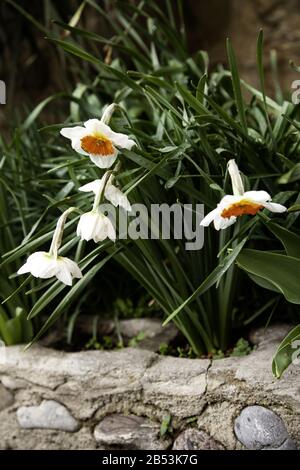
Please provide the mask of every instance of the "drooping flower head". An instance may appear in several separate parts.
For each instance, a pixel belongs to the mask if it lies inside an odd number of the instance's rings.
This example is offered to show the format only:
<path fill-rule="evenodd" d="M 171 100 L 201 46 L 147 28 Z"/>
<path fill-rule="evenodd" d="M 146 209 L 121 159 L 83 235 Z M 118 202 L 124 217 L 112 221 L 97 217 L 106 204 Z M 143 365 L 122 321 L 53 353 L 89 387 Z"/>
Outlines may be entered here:
<path fill-rule="evenodd" d="M 113 185 L 113 174 L 107 180 L 107 173 L 105 173 L 101 179 L 98 179 L 84 185 L 79 188 L 79 191 L 86 192 L 92 192 L 96 195 L 104 189 L 104 194 L 105 198 L 115 206 L 120 206 L 125 210 L 131 212 L 131 206 L 127 197 L 120 189 Z"/>
<path fill-rule="evenodd" d="M 81 239 L 87 241 L 92 240 L 97 243 L 108 238 L 114 242 L 116 239 L 116 231 L 112 222 L 101 210 L 100 206 L 104 196 L 106 195 L 109 200 L 110 192 L 107 193 L 107 185 L 108 187 L 108 191 L 111 185 L 114 202 L 117 203 L 123 202 L 125 206 L 127 201 L 123 201 L 124 196 L 129 204 L 129 202 L 126 197 L 119 189 L 114 187 L 111 182 L 112 180 L 112 173 L 109 171 L 104 174 L 101 180 L 97 180 L 86 185 L 78 189 L 85 191 L 93 191 L 95 195 L 93 206 L 91 211 L 88 212 L 81 215 L 77 228 L 77 235 L 81 237 Z M 117 198 L 113 193 L 117 190 Z"/>
<path fill-rule="evenodd" d="M 92 240 L 96 243 L 100 242 L 108 238 L 114 242 L 116 239 L 116 232 L 113 224 L 109 218 L 105 215 L 98 209 L 83 214 L 80 218 L 77 228 L 77 235 L 83 240 L 87 241 Z"/>
<path fill-rule="evenodd" d="M 272 200 L 270 195 L 265 191 L 245 191 L 241 176 L 236 162 L 233 159 L 228 162 L 228 169 L 232 184 L 233 191 L 233 195 L 225 195 L 217 206 L 217 208 L 207 214 L 200 224 L 201 226 L 208 226 L 212 221 L 216 230 L 224 229 L 235 223 L 238 217 L 246 214 L 250 215 L 254 215 L 261 210 L 265 208 L 273 212 L 281 213 L 287 211 L 286 207 L 280 204 L 271 202 Z"/>
<path fill-rule="evenodd" d="M 58 256 L 56 257 L 48 252 L 39 251 L 41 252 L 36 252 L 29 256 L 25 264 L 18 270 L 18 274 L 31 273 L 35 277 L 45 279 L 55 277 L 63 283 L 71 287 L 73 278 L 82 278 L 82 274 L 80 269 L 76 263 L 67 257 Z"/>
<path fill-rule="evenodd" d="M 134 140 L 129 139 L 127 135 L 115 132 L 109 127 L 108 122 L 116 105 L 112 103 L 106 110 L 103 115 L 101 120 L 97 119 L 90 119 L 84 123 L 84 126 L 77 126 L 65 128 L 62 128 L 60 132 L 63 136 L 71 140 L 72 148 L 79 153 L 90 157 L 91 161 L 97 166 L 102 169 L 111 167 L 114 163 L 117 157 L 119 149 L 123 148 L 130 150 L 135 144 Z"/>
<path fill-rule="evenodd" d="M 30 255 L 24 265 L 18 270 L 18 274 L 30 273 L 35 277 L 45 279 L 55 277 L 63 283 L 70 286 L 73 278 L 82 278 L 82 273 L 77 263 L 66 257 L 59 256 L 58 251 L 61 243 L 64 227 L 67 217 L 74 209 L 73 207 L 65 211 L 58 220 L 50 248 L 49 252 L 39 251 Z"/>

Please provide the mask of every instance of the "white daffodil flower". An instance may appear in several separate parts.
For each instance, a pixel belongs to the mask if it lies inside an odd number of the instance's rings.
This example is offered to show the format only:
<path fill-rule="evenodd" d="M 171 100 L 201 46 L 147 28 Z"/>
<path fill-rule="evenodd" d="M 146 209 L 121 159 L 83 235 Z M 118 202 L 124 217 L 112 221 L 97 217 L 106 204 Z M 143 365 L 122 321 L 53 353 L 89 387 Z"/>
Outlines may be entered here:
<path fill-rule="evenodd" d="M 73 278 L 82 278 L 82 273 L 77 263 L 66 257 L 58 256 L 58 250 L 61 244 L 64 227 L 67 217 L 75 208 L 72 207 L 65 211 L 58 220 L 49 252 L 40 251 L 36 252 L 29 256 L 25 264 L 18 270 L 18 274 L 30 273 L 35 277 L 45 279 L 55 277 L 63 283 L 71 287 Z"/>
<path fill-rule="evenodd" d="M 45 279 L 55 277 L 63 283 L 71 287 L 73 278 L 82 278 L 82 274 L 80 269 L 76 263 L 67 257 L 56 256 L 47 252 L 39 251 L 41 252 L 36 252 L 29 256 L 25 264 L 18 270 L 18 274 L 31 273 L 35 277 Z"/>
<path fill-rule="evenodd" d="M 93 206 L 91 211 L 83 214 L 80 218 L 77 228 L 77 235 L 81 237 L 81 239 L 87 241 L 92 240 L 96 243 L 104 240 L 108 238 L 113 241 L 117 240 L 116 239 L 116 233 L 115 228 L 113 224 L 109 218 L 102 213 L 99 207 L 102 201 L 104 193 L 105 188 L 110 178 L 110 172 L 107 172 L 102 179 L 100 184 L 95 185 L 92 190 L 95 190 L 95 196 Z"/>
<path fill-rule="evenodd" d="M 271 202 L 271 196 L 265 191 L 245 191 L 241 176 L 235 160 L 230 160 L 228 163 L 228 169 L 231 179 L 233 191 L 233 195 L 225 195 L 215 209 L 206 215 L 206 217 L 202 220 L 200 225 L 207 226 L 213 221 L 216 230 L 224 229 L 235 223 L 238 217 L 245 214 L 254 215 L 261 210 L 265 208 L 273 212 L 281 213 L 287 211 L 286 207 L 280 204 Z"/>
<path fill-rule="evenodd" d="M 111 104 L 105 111 L 101 120 L 95 119 L 90 119 L 84 123 L 84 126 L 78 126 L 66 128 L 62 128 L 60 132 L 63 136 L 71 140 L 72 148 L 79 153 L 90 157 L 91 161 L 97 166 L 102 169 L 111 167 L 114 163 L 117 157 L 119 148 L 124 148 L 130 150 L 135 144 L 134 140 L 129 139 L 127 135 L 121 133 L 117 133 L 112 130 L 106 122 L 109 120 L 115 107 L 115 104 Z"/>
<path fill-rule="evenodd" d="M 131 206 L 127 197 L 121 190 L 112 184 L 113 180 L 113 174 L 107 180 L 107 172 L 101 179 L 97 179 L 80 187 L 78 191 L 87 192 L 93 192 L 95 195 L 104 190 L 104 197 L 114 205 L 115 207 L 120 206 L 125 210 L 129 212 L 131 211 Z"/>
<path fill-rule="evenodd" d="M 92 240 L 96 243 L 104 240 L 108 238 L 113 241 L 117 240 L 116 239 L 116 233 L 115 229 L 111 220 L 97 209 L 97 210 L 94 209 L 91 211 L 83 214 L 80 218 L 77 228 L 77 235 L 81 237 L 81 239 L 87 241 Z"/>

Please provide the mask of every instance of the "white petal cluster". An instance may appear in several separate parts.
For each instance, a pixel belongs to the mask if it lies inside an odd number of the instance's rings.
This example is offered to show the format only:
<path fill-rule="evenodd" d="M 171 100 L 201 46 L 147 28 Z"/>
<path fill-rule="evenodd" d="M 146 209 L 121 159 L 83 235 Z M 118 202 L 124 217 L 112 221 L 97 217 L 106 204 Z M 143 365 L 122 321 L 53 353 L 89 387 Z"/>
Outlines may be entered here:
<path fill-rule="evenodd" d="M 62 128 L 60 132 L 63 136 L 71 140 L 72 148 L 79 153 L 90 157 L 91 161 L 97 166 L 102 169 L 111 167 L 114 163 L 118 154 L 118 149 L 126 149 L 130 150 L 136 143 L 125 134 L 114 132 L 109 126 L 102 121 L 97 119 L 89 119 L 84 124 L 84 126 L 77 126 L 65 128 Z M 110 154 L 106 154 L 101 153 L 101 147 L 99 147 L 99 153 L 94 153 L 83 148 L 84 147 L 83 143 L 85 138 L 89 137 L 93 139 L 96 142 L 106 142 L 110 144 L 111 152 Z"/>
<path fill-rule="evenodd" d="M 212 221 L 216 230 L 225 229 L 235 223 L 238 217 L 234 213 L 243 212 L 241 208 L 245 207 L 245 213 L 253 214 L 262 208 L 265 208 L 272 212 L 281 213 L 287 211 L 286 207 L 280 204 L 272 202 L 271 196 L 265 191 L 244 191 L 244 188 L 239 170 L 234 160 L 230 160 L 228 163 L 228 169 L 231 179 L 233 191 L 233 195 L 225 195 L 215 209 L 208 213 L 202 221 L 200 225 L 207 227 Z M 225 216 L 224 214 L 233 214 L 229 216 Z"/>
<path fill-rule="evenodd" d="M 87 241 L 92 240 L 96 243 L 100 242 L 108 238 L 113 241 L 117 240 L 116 239 L 116 232 L 113 224 L 110 219 L 98 210 L 93 210 L 83 214 L 80 218 L 77 228 L 77 235 L 81 237 L 81 239 Z"/>
<path fill-rule="evenodd" d="M 29 256 L 25 264 L 18 270 L 18 274 L 31 273 L 34 277 L 46 279 L 53 277 L 55 277 L 63 283 L 71 287 L 73 278 L 82 278 L 82 273 L 78 265 L 73 261 L 68 258 L 60 256 L 56 257 L 46 252 L 41 251 L 33 253 Z"/>

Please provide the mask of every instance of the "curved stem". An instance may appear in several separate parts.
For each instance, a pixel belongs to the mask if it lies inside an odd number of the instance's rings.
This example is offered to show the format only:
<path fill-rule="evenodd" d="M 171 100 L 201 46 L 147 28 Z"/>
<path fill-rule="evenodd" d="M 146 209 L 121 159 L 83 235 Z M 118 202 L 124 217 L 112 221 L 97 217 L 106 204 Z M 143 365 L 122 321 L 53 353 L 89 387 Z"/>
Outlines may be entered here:
<path fill-rule="evenodd" d="M 112 171 L 108 171 L 104 174 L 103 179 L 103 184 L 102 186 L 96 194 L 95 197 L 93 205 L 92 211 L 97 211 L 97 210 L 99 206 L 102 202 L 104 198 L 105 190 L 108 183 L 111 178 L 112 174 Z"/>
<path fill-rule="evenodd" d="M 64 228 L 68 215 L 72 212 L 78 209 L 75 208 L 77 207 L 72 207 L 68 209 L 59 217 L 54 233 L 49 251 L 49 255 L 54 256 L 56 259 L 58 255 L 58 251 L 61 245 L 63 234 Z"/>
<path fill-rule="evenodd" d="M 101 122 L 108 125 L 115 110 L 118 105 L 116 103 L 112 103 L 106 108 L 102 116 L 101 121 Z"/>

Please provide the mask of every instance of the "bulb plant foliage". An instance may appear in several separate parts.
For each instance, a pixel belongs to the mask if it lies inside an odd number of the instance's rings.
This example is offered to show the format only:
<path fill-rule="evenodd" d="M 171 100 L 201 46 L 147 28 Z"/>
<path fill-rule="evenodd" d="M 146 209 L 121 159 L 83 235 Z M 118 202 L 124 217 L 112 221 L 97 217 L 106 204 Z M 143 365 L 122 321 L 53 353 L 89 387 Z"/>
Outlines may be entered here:
<path fill-rule="evenodd" d="M 69 64 L 79 61 L 86 64 L 73 90 L 65 96 L 70 102 L 70 112 L 64 123 L 40 128 L 36 145 L 47 146 L 47 153 L 40 164 L 47 177 L 34 176 L 48 200 L 47 225 L 40 219 L 26 232 L 20 245 L 4 254 L 2 265 L 6 270 L 30 255 L 19 273 L 30 272 L 32 276 L 51 278 L 40 285 L 35 303 L 28 314 L 28 320 L 36 317 L 52 306 L 48 317 L 34 338 L 39 338 L 81 294 L 107 262 L 112 258 L 136 278 L 161 307 L 167 324 L 172 319 L 184 335 L 197 356 L 225 349 L 231 346 L 235 330 L 245 328 L 259 317 L 266 318 L 287 305 L 295 319 L 299 319 L 300 289 L 299 173 L 300 143 L 299 107 L 281 92 L 278 83 L 276 63 L 272 55 L 276 99 L 266 96 L 263 66 L 263 33 L 259 34 L 257 45 L 257 65 L 260 87 L 256 89 L 240 78 L 234 50 L 227 40 L 228 69 L 220 65 L 211 71 L 207 54 L 201 50 L 192 56 L 188 53 L 181 2 L 166 2 L 166 11 L 162 11 L 158 1 L 116 2 L 114 18 L 92 0 L 86 0 L 86 6 L 110 24 L 114 36 L 108 39 L 70 23 L 55 22 L 66 35 L 49 33 L 49 40 L 65 52 Z M 149 208 L 153 204 L 205 204 L 204 245 L 200 250 L 186 251 L 184 241 L 173 236 L 169 239 L 122 239 L 100 206 L 106 200 L 130 214 L 133 203 L 141 203 Z M 273 371 L 278 378 L 291 361 L 292 342 L 300 336 L 297 327 L 274 357 Z M 24 140 L 46 102 L 28 116 L 20 132 Z M 61 212 L 64 223 L 70 207 L 77 209 L 65 226 L 66 234 L 62 240 L 62 223 L 57 223 L 55 213 Z M 15 204 L 23 205 L 22 197 L 32 190 L 23 186 Z M 54 232 L 53 245 L 49 252 L 32 255 L 33 251 L 44 251 Z M 11 298 L 16 298 L 20 291 L 18 286 Z M 60 96 L 50 97 L 60 103 Z M 73 277 L 78 279 L 68 288 Z"/>

